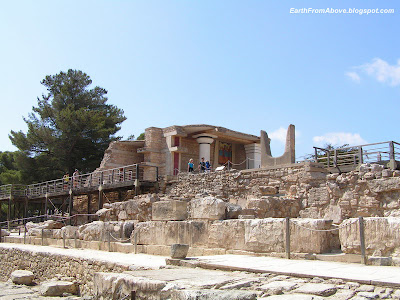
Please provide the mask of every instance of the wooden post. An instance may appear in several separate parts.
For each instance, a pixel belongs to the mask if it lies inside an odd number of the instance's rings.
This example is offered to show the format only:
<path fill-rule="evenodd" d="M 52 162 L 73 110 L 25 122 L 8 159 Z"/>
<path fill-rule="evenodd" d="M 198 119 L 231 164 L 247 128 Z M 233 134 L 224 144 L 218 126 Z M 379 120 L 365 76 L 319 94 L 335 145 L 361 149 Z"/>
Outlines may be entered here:
<path fill-rule="evenodd" d="M 99 210 L 103 208 L 103 187 L 101 184 L 98 189 L 99 192 L 98 197 L 99 198 L 98 209 Z"/>
<path fill-rule="evenodd" d="M 48 193 L 46 193 L 45 196 L 45 200 L 44 213 L 45 217 L 44 217 L 46 221 L 48 219 L 47 215 L 48 211 Z"/>
<path fill-rule="evenodd" d="M 77 233 L 75 230 L 74 235 L 74 244 L 75 248 L 79 248 L 77 246 Z"/>
<path fill-rule="evenodd" d="M 135 173 L 135 179 L 138 180 L 139 180 L 139 166 L 140 165 L 136 164 Z"/>
<path fill-rule="evenodd" d="M 72 225 L 72 221 L 73 207 L 73 192 L 71 188 L 69 191 L 69 219 L 70 217 L 69 221 L 70 225 Z"/>
<path fill-rule="evenodd" d="M 63 234 L 63 248 L 66 248 L 66 233 L 64 229 Z"/>
<path fill-rule="evenodd" d="M 136 300 L 136 291 L 131 291 L 131 300 Z"/>
<path fill-rule="evenodd" d="M 363 217 L 359 217 L 359 221 L 360 239 L 361 257 L 361 263 L 366 265 L 367 264 L 367 260 L 365 250 L 365 241 L 364 226 Z"/>
<path fill-rule="evenodd" d="M 87 212 L 88 216 L 87 217 L 87 221 L 90 222 L 90 216 L 89 216 L 91 212 L 91 204 L 92 196 L 89 192 L 87 195 L 88 201 Z"/>
<path fill-rule="evenodd" d="M 134 234 L 134 249 L 136 255 L 137 253 L 137 232 L 135 229 Z"/>
<path fill-rule="evenodd" d="M 286 242 L 285 246 L 286 256 L 287 259 L 290 259 L 290 218 L 288 217 L 286 217 L 285 227 L 286 231 L 285 229 Z"/>
<path fill-rule="evenodd" d="M 11 213 L 11 208 L 12 196 L 11 194 L 8 200 L 8 208 L 7 212 L 8 230 L 10 230 Z"/>
<path fill-rule="evenodd" d="M 359 165 L 363 164 L 363 152 L 362 147 L 359 147 L 358 152 L 359 161 Z"/>
<path fill-rule="evenodd" d="M 107 230 L 107 237 L 108 247 L 108 251 L 111 252 L 111 234 L 110 230 Z"/>
<path fill-rule="evenodd" d="M 24 200 L 24 207 L 23 220 L 23 224 L 26 224 L 27 213 L 28 209 L 28 196 L 26 196 L 26 198 Z"/>
<path fill-rule="evenodd" d="M 43 247 L 44 243 L 44 230 L 42 227 L 41 232 L 41 244 Z"/>
<path fill-rule="evenodd" d="M 327 163 L 328 161 L 328 169 L 330 166 L 330 150 L 328 150 Z"/>
<path fill-rule="evenodd" d="M 26 226 L 24 223 L 24 244 L 26 244 L 26 234 L 27 228 L 26 230 Z"/>
<path fill-rule="evenodd" d="M 394 144 L 393 141 L 390 141 L 389 143 L 390 159 L 391 160 L 393 160 L 394 162 L 395 158 Z"/>
<path fill-rule="evenodd" d="M 159 179 L 159 167 L 156 167 L 156 181 L 160 180 Z"/>
<path fill-rule="evenodd" d="M 318 163 L 318 153 L 317 148 L 314 147 L 315 153 L 315 162 Z"/>

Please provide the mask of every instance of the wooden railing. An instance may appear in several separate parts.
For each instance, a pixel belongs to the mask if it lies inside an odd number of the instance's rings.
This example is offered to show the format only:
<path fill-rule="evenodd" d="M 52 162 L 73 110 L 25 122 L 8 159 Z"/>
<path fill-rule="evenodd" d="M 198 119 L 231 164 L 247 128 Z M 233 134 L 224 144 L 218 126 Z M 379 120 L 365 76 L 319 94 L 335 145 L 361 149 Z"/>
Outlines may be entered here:
<path fill-rule="evenodd" d="M 381 163 L 383 164 L 392 161 L 400 161 L 400 144 L 393 141 L 386 142 L 376 143 L 356 146 L 333 149 L 327 149 L 316 147 L 314 147 L 315 153 L 314 160 L 328 168 L 336 168 L 344 166 L 356 166 L 365 163 Z"/>
<path fill-rule="evenodd" d="M 104 186 L 116 186 L 124 183 L 133 182 L 137 179 L 141 181 L 145 180 L 150 181 L 158 181 L 158 167 L 135 164 L 121 167 L 74 176 L 65 177 L 63 178 L 30 185 L 12 185 L 12 184 L 0 186 L 0 198 L 7 198 L 11 196 L 19 196 L 36 197 L 48 194 L 59 194 L 68 192 L 71 190 L 76 191 L 97 188 L 101 185 Z M 153 172 L 147 173 L 155 176 L 147 175 L 145 179 L 145 175 L 144 172 L 145 168 L 154 168 Z"/>

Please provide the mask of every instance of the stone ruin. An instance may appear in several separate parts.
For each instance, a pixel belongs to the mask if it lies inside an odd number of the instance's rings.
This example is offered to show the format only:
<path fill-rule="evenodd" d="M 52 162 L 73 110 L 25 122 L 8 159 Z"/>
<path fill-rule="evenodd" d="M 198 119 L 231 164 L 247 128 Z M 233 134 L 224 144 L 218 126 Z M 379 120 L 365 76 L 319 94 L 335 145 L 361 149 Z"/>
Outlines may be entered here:
<path fill-rule="evenodd" d="M 380 165 L 362 165 L 359 170 L 341 174 L 330 174 L 319 164 L 308 162 L 260 169 L 181 175 L 162 183 L 163 193 L 134 196 L 129 201 L 107 203 L 97 213 L 99 220 L 80 226 L 65 226 L 52 221 L 39 225 L 28 223 L 28 237 L 39 237 L 43 234 L 47 240 L 75 239 L 80 246 L 107 249 L 105 245 L 101 246 L 97 241 L 110 242 L 114 251 L 169 255 L 171 244 L 189 244 L 189 256 L 220 254 L 262 254 L 280 256 L 285 256 L 286 218 L 290 218 L 290 235 L 291 251 L 294 256 L 313 258 L 317 254 L 341 251 L 346 254 L 360 254 L 360 246 L 358 217 L 364 217 L 366 252 L 369 257 L 386 257 L 385 264 L 400 265 L 400 241 L 399 237 L 400 221 L 400 171 L 385 169 Z"/>

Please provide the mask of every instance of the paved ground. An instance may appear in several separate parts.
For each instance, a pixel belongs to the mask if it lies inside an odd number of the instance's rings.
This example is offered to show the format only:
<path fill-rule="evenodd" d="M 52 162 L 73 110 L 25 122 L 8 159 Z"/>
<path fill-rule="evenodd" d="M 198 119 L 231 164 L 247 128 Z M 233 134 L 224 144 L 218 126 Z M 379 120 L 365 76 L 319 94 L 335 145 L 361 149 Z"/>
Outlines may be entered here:
<path fill-rule="evenodd" d="M 55 253 L 69 256 L 130 265 L 151 267 L 157 270 L 130 271 L 129 275 L 168 282 L 182 293 L 188 293 L 183 299 L 267 299 L 273 300 L 296 299 L 314 300 L 321 299 L 350 300 L 373 299 L 400 299 L 400 268 L 383 266 L 366 266 L 357 264 L 304 260 L 290 260 L 268 257 L 259 257 L 235 255 L 226 255 L 201 257 L 185 260 L 185 264 L 192 264 L 190 268 L 185 268 L 166 265 L 164 257 L 141 254 L 137 255 L 91 250 L 52 248 L 54 247 L 1 243 L 0 248 L 15 248 L 24 249 L 36 252 Z M 39 296 L 35 288 L 16 286 L 9 283 L 0 283 L 0 299 L 47 299 Z M 205 294 L 209 293 L 209 298 L 196 298 L 198 293 Z M 195 268 L 196 266 L 211 269 L 221 269 L 220 271 Z M 81 299 L 70 296 L 62 299 Z"/>
<path fill-rule="evenodd" d="M 66 300 L 79 299 L 84 299 L 76 296 L 56 297 L 44 297 L 40 295 L 38 291 L 38 287 L 29 287 L 21 285 L 17 285 L 10 283 L 0 282 L 0 300 L 7 300 L 28 299 L 37 300 L 41 299 L 41 300 L 45 299 L 50 300 L 48 299 L 55 300 L 62 299 Z"/>
<path fill-rule="evenodd" d="M 197 257 L 196 261 L 203 263 L 207 265 L 222 269 L 238 270 L 252 272 L 267 272 L 300 277 L 318 277 L 327 279 L 332 278 L 343 279 L 347 281 L 353 281 L 368 284 L 388 285 L 400 287 L 400 268 L 388 266 L 368 266 L 360 264 L 321 261 L 313 260 L 291 260 L 269 257 L 260 257 L 236 255 L 222 255 L 218 256 L 209 256 Z"/>

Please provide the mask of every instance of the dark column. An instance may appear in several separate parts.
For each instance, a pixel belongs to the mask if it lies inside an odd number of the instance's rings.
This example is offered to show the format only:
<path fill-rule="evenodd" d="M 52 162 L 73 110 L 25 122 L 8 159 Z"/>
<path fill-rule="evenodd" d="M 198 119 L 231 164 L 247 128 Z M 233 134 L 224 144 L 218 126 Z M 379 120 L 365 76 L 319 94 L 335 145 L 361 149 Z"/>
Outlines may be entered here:
<path fill-rule="evenodd" d="M 103 187 L 104 186 L 100 185 L 98 191 L 99 189 L 99 193 L 98 196 L 99 194 L 98 210 L 102 209 L 103 207 Z"/>
<path fill-rule="evenodd" d="M 70 221 L 70 225 L 72 225 L 72 221 L 74 220 L 72 220 L 73 206 L 73 193 L 72 189 L 70 189 L 69 194 L 69 213 Z"/>
<path fill-rule="evenodd" d="M 87 211 L 88 216 L 87 217 L 87 221 L 89 222 L 91 221 L 91 217 L 88 215 L 91 214 L 91 206 L 92 194 L 88 193 L 87 196 L 88 200 Z"/>

